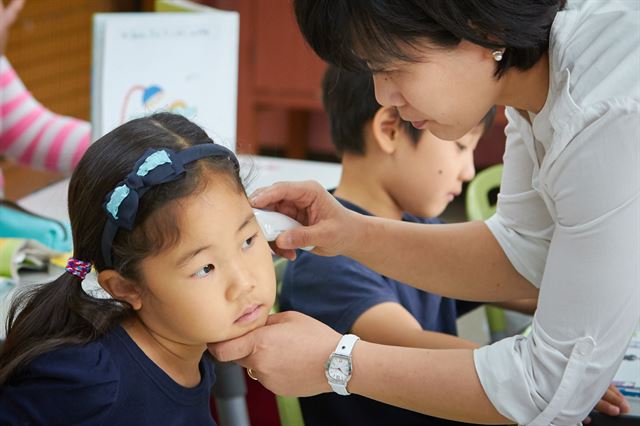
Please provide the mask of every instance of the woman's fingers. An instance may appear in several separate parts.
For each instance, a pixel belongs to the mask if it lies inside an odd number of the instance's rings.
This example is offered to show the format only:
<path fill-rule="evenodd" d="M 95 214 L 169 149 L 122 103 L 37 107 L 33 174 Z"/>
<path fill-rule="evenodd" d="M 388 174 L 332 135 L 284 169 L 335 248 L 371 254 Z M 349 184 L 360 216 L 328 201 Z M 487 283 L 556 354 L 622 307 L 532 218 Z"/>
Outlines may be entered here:
<path fill-rule="evenodd" d="M 300 209 L 303 209 L 311 205 L 316 199 L 319 192 L 326 192 L 319 183 L 312 181 L 307 181 L 303 182 L 279 182 L 267 187 L 258 189 L 250 196 L 250 200 L 253 206 L 257 208 L 265 208 L 286 202 Z"/>
<path fill-rule="evenodd" d="M 261 337 L 260 335 L 270 325 L 277 324 L 290 321 L 288 313 L 277 313 L 269 315 L 265 327 L 258 328 L 242 336 L 226 341 L 208 344 L 208 348 L 211 354 L 218 360 L 222 362 L 234 361 L 239 363 L 245 367 L 245 362 L 241 361 L 256 352 L 258 343 Z"/>
<path fill-rule="evenodd" d="M 296 251 L 292 249 L 283 249 L 279 247 L 278 246 L 275 241 L 271 241 L 273 242 L 269 242 L 270 247 L 273 252 L 279 256 L 283 257 L 291 261 L 295 260 L 297 256 Z"/>
<path fill-rule="evenodd" d="M 306 247 L 315 247 L 314 253 L 325 255 L 341 255 L 348 243 L 346 235 L 350 233 L 353 238 L 353 226 L 348 223 L 350 216 L 345 208 L 319 184 L 313 181 L 305 182 L 280 182 L 268 187 L 258 189 L 251 195 L 250 200 L 255 208 L 277 211 L 297 220 L 302 226 L 282 233 L 276 240 L 276 245 L 271 246 L 275 253 L 292 260 L 296 258 L 292 250 Z"/>
<path fill-rule="evenodd" d="M 255 334 L 258 329 L 239 337 L 228 341 L 214 343 L 210 343 L 208 346 L 209 351 L 217 360 L 222 362 L 233 361 L 238 361 L 250 355 L 254 351 L 255 345 Z M 240 362 L 241 365 L 245 366 L 244 363 Z"/>
<path fill-rule="evenodd" d="M 625 398 L 614 385 L 610 385 L 600 401 L 598 403 L 595 408 L 598 412 L 612 416 L 616 416 L 622 413 L 627 413 L 630 408 Z"/>
<path fill-rule="evenodd" d="M 322 366 L 340 338 L 339 334 L 324 324 L 308 316 L 295 312 L 284 312 L 268 316 L 266 325 L 236 339 L 209 345 L 209 351 L 220 361 L 235 361 L 244 367 L 251 368 L 263 385 L 275 393 L 285 395 L 309 396 L 330 390 Z"/>

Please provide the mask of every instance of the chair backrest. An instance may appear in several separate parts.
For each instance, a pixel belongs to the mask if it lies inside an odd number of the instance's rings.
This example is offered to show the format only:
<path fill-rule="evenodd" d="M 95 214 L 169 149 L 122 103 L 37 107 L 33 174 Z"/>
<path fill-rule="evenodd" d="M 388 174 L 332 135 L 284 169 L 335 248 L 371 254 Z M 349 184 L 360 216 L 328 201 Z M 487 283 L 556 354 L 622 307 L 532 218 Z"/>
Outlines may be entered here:
<path fill-rule="evenodd" d="M 489 199 L 489 195 L 491 191 L 500 187 L 501 178 L 503 169 L 503 164 L 499 164 L 490 167 L 480 172 L 470 183 L 467 189 L 466 196 L 466 212 L 469 220 L 481 220 L 486 219 L 495 213 L 496 207 Z"/>
<path fill-rule="evenodd" d="M 272 309 L 272 313 L 279 312 L 279 299 L 282 287 L 285 272 L 288 261 L 286 258 L 278 257 L 274 257 L 273 263 L 274 265 L 276 280 L 276 300 Z"/>
<path fill-rule="evenodd" d="M 276 395 L 276 399 L 280 420 L 281 426 L 304 426 L 304 422 L 299 402 L 297 397 L 291 397 Z M 279 299 L 285 272 L 288 261 L 284 258 L 276 257 L 274 260 L 274 265 L 276 277 L 276 291 L 277 297 L 272 312 L 279 312 Z"/>

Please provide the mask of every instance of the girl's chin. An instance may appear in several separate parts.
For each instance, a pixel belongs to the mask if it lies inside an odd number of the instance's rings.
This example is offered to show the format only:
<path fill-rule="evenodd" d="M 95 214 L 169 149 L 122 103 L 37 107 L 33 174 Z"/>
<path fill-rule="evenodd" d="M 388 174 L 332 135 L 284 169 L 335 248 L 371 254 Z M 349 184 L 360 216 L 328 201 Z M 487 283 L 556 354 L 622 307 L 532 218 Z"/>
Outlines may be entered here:
<path fill-rule="evenodd" d="M 218 336 L 216 340 L 208 343 L 215 343 L 228 340 L 231 340 L 235 338 L 240 337 L 256 329 L 266 325 L 267 319 L 267 315 L 262 317 L 258 318 L 250 323 L 239 327 L 234 327 L 234 330 L 230 334 L 223 338 Z"/>

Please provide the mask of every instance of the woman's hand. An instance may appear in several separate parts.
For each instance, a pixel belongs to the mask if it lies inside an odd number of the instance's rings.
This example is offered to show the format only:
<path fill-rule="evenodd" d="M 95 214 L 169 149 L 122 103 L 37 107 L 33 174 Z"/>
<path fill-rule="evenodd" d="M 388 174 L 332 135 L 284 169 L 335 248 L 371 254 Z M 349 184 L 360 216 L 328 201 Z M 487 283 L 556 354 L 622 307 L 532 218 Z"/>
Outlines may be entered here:
<path fill-rule="evenodd" d="M 234 361 L 246 368 L 251 368 L 253 376 L 259 380 L 266 388 L 279 395 L 302 396 L 309 396 L 331 391 L 324 372 L 324 365 L 340 339 L 340 335 L 329 327 L 314 319 L 298 312 L 285 312 L 270 315 L 265 326 L 256 329 L 243 336 L 224 342 L 209 344 L 209 350 L 215 358 L 221 361 Z"/>
<path fill-rule="evenodd" d="M 9 4 L 5 7 L 3 2 L 0 0 L 0 56 L 4 55 L 5 50 L 8 38 L 9 29 L 16 19 L 26 0 L 11 0 Z"/>
<path fill-rule="evenodd" d="M 596 404 L 595 410 L 603 414 L 611 416 L 616 416 L 622 414 L 628 413 L 630 409 L 629 405 L 625 398 L 615 385 L 611 384 L 600 401 Z M 587 417 L 582 423 L 587 424 L 591 423 L 591 418 Z"/>
<path fill-rule="evenodd" d="M 269 210 L 277 211 L 293 218 L 306 226 L 282 233 L 272 246 L 276 253 L 291 260 L 295 259 L 295 253 L 294 249 L 309 246 L 315 246 L 314 253 L 329 256 L 345 254 L 352 245 L 357 243 L 357 234 L 362 229 L 361 220 L 362 216 L 345 208 L 318 183 L 314 181 L 304 182 L 282 182 L 255 191 L 250 197 L 253 207 Z"/>

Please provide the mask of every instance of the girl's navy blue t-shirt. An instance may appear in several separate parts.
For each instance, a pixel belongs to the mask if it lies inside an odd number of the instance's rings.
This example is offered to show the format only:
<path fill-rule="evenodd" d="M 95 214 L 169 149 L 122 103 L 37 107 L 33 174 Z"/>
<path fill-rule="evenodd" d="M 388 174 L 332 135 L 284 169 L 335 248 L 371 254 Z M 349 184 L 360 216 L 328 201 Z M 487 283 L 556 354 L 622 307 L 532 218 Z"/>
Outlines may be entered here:
<path fill-rule="evenodd" d="M 204 354 L 200 362 L 201 383 L 193 388 L 185 388 L 174 381 L 139 348 L 122 327 L 118 326 L 102 338 L 85 345 L 64 347 L 39 356 L 0 389 L 0 425 L 70 425 L 74 424 L 91 425 L 215 425 L 210 410 L 210 400 L 211 388 L 215 380 L 213 364 Z"/>

